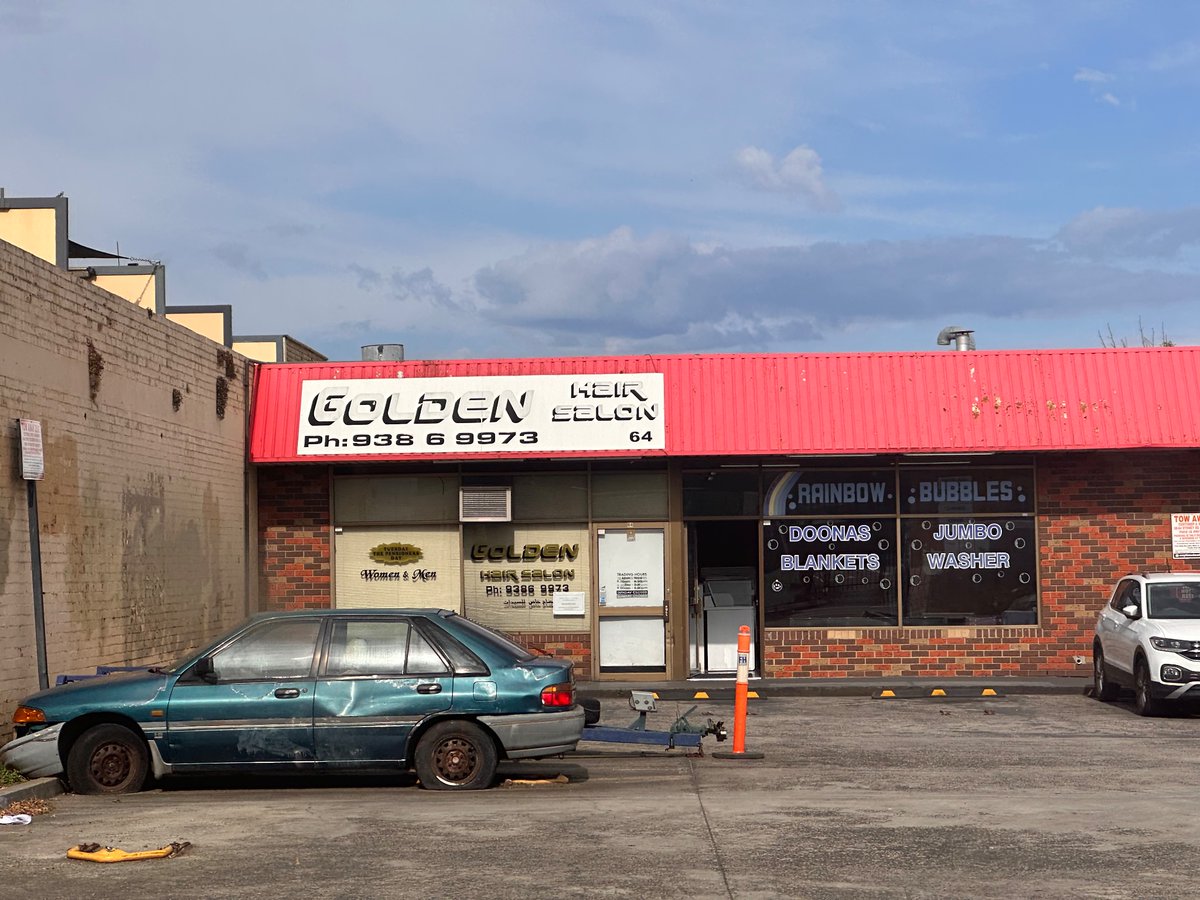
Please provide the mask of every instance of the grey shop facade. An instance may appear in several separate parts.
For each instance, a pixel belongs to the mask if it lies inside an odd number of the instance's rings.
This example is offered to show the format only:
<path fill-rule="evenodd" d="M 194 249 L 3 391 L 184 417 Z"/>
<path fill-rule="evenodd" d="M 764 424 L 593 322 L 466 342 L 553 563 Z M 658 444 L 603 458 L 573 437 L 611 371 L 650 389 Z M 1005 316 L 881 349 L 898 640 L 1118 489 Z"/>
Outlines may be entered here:
<path fill-rule="evenodd" d="M 730 452 L 711 420 L 712 396 L 696 401 L 696 372 L 737 358 L 657 358 L 654 372 L 641 358 L 558 361 L 548 377 L 544 360 L 495 363 L 484 373 L 446 374 L 447 363 L 403 363 L 403 376 L 377 366 L 343 364 L 334 379 L 324 365 L 261 368 L 252 423 L 262 608 L 435 606 L 453 609 L 549 652 L 574 658 L 583 679 L 661 681 L 732 674 L 738 626 L 752 628 L 752 669 L 762 677 L 1085 674 L 1091 626 L 1111 580 L 1129 570 L 1190 567 L 1178 519 L 1200 509 L 1196 451 L 1190 448 L 970 449 L 939 444 L 905 450 L 814 452 L 812 437 L 785 445 L 790 452 Z M 582 436 L 596 447 L 555 450 L 552 414 L 539 421 L 538 403 L 559 410 L 598 385 L 632 385 L 646 418 L 604 425 L 618 440 Z M 336 419 L 338 428 L 400 396 L 390 434 L 438 434 L 471 452 L 382 453 L 352 437 L 313 438 L 307 417 Z M 516 433 L 538 434 L 538 451 L 479 450 L 478 441 L 504 440 L 496 423 L 420 414 L 421 397 L 466 397 L 479 420 L 487 410 L 505 409 Z M 347 402 L 314 405 L 316 386 L 332 384 Z M 295 430 L 278 435 L 281 401 L 294 409 Z M 502 382 L 518 402 L 497 405 L 484 397 Z M 255 429 L 261 414 L 275 424 L 270 438 Z M 779 435 L 761 432 L 752 440 L 774 444 Z M 370 398 L 352 412 L 347 397 Z"/>

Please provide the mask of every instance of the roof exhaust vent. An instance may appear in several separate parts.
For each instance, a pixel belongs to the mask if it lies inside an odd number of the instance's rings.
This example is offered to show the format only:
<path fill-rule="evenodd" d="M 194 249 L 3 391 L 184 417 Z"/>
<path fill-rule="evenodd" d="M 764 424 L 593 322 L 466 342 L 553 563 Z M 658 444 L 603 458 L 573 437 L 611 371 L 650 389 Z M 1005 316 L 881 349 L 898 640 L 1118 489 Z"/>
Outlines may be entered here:
<path fill-rule="evenodd" d="M 953 344 L 956 351 L 972 351 L 976 349 L 975 342 L 973 336 L 973 330 L 964 328 L 960 326 L 948 326 L 940 331 L 937 337 L 937 345 L 942 346 L 948 346 Z"/>
<path fill-rule="evenodd" d="M 361 361 L 375 362 L 394 361 L 404 361 L 404 345 L 397 343 L 385 343 L 381 344 L 361 345 Z"/>

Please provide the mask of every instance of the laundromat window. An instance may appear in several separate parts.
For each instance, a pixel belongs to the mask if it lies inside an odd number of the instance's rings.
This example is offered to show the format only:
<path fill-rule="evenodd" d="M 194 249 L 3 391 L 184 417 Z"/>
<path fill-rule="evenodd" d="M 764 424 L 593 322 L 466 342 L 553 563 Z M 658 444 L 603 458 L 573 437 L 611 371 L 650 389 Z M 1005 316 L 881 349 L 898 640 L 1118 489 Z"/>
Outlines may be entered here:
<path fill-rule="evenodd" d="M 339 478 L 334 481 L 334 511 L 336 524 L 359 523 L 458 523 L 459 479 L 455 476 L 425 475 L 421 476 L 399 476 Z"/>
<path fill-rule="evenodd" d="M 532 474 L 511 476 L 513 520 L 519 522 L 539 522 L 586 521 L 588 513 L 587 478 L 586 472 L 566 474 Z"/>
<path fill-rule="evenodd" d="M 620 473 L 592 473 L 592 519 L 597 520 L 616 520 L 623 521 L 646 520 L 662 520 L 668 518 L 668 480 L 665 472 L 626 472 Z"/>
<path fill-rule="evenodd" d="M 690 517 L 733 516 L 757 516 L 759 504 L 759 471 L 755 469 L 730 471 L 716 470 L 687 473 L 683 475 L 683 514 Z"/>

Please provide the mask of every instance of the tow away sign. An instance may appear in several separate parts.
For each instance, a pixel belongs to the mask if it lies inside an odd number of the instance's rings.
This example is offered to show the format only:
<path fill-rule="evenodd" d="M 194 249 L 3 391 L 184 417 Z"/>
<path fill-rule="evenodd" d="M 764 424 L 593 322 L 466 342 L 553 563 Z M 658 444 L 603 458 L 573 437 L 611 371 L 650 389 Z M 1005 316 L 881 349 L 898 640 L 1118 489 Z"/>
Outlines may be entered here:
<path fill-rule="evenodd" d="M 26 480 L 44 480 L 44 458 L 41 425 L 39 420 L 19 419 L 20 435 L 20 447 L 22 478 Z"/>

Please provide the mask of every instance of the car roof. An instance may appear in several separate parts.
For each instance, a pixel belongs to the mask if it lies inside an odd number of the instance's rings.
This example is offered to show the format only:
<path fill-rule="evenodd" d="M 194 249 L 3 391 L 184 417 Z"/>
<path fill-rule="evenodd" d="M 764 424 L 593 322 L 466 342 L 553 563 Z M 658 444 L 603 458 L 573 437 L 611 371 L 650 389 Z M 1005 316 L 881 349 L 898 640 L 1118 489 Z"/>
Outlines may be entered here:
<path fill-rule="evenodd" d="M 435 616 L 446 617 L 459 615 L 451 610 L 436 608 L 408 608 L 382 607 L 380 608 L 329 608 L 271 611 L 259 612 L 251 618 L 258 619 L 312 616 L 326 617 L 333 616 L 357 618 L 362 617 L 397 616 L 417 616 L 430 617 Z"/>
<path fill-rule="evenodd" d="M 1139 573 L 1135 576 L 1149 583 L 1168 582 L 1200 582 L 1200 573 L 1192 572 L 1187 572 L 1183 573 Z"/>

